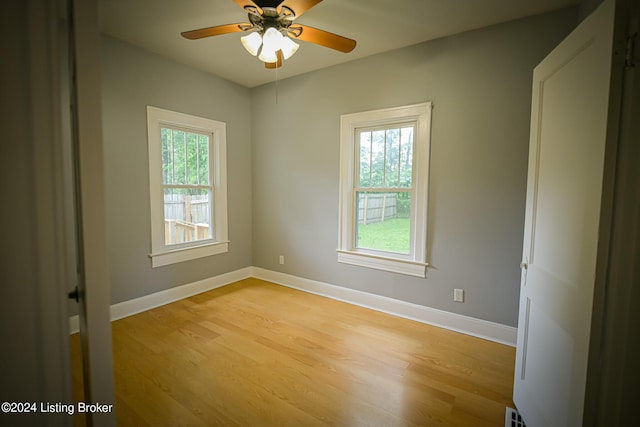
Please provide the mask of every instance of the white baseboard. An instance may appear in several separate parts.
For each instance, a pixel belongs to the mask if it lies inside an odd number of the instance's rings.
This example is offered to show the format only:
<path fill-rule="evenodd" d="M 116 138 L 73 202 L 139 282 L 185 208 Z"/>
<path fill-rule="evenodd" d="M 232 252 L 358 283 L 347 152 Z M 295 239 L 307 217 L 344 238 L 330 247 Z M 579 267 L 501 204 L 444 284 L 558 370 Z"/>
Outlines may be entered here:
<path fill-rule="evenodd" d="M 198 281 L 169 289 L 134 299 L 115 304 L 110 307 L 110 317 L 112 321 L 126 317 L 195 295 L 204 292 L 230 284 L 247 278 L 252 277 L 252 267 L 247 267 L 242 269 Z M 70 317 L 70 334 L 79 332 L 79 317 L 76 315 Z"/>
<path fill-rule="evenodd" d="M 254 266 L 252 272 L 253 277 L 296 289 L 345 302 L 408 319 L 458 332 L 515 347 L 517 336 L 517 328 L 458 314 L 432 308 L 355 290 L 260 268 Z"/>
<path fill-rule="evenodd" d="M 170 289 L 110 306 L 111 320 L 116 320 L 204 292 L 227 285 L 246 278 L 253 277 L 296 289 L 412 320 L 512 346 L 516 346 L 517 328 L 453 313 L 386 297 L 359 291 L 256 267 L 247 267 L 239 270 Z M 76 333 L 79 329 L 78 316 L 71 316 L 70 321 L 70 333 Z"/>

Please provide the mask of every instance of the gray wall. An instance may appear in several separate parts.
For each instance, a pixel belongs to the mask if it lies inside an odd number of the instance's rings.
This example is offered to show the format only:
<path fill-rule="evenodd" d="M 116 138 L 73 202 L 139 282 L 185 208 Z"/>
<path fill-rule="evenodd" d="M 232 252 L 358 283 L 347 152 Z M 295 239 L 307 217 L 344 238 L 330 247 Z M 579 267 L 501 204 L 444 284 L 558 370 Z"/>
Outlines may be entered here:
<path fill-rule="evenodd" d="M 113 304 L 245 267 L 251 265 L 252 247 L 250 129 L 248 125 L 250 112 L 250 90 L 205 73 L 197 71 L 109 37 L 103 36 L 102 51 L 102 84 L 108 250 Z M 150 258 L 150 237 L 148 159 L 146 127 L 146 105 L 163 108 L 225 122 L 227 130 L 228 206 L 230 247 L 229 253 L 152 269 Z"/>
<path fill-rule="evenodd" d="M 449 37 L 332 67 L 278 82 L 278 104 L 273 83 L 251 90 L 253 163 L 253 265 L 512 326 L 517 326 L 520 263 L 524 217 L 532 74 L 533 67 L 577 24 L 577 9 L 569 9 Z M 431 176 L 428 239 L 428 278 L 422 279 L 339 264 L 336 259 L 338 228 L 339 122 L 341 114 L 416 103 L 433 100 Z M 466 289 L 465 304 L 453 303 L 453 288 Z M 285 255 L 286 265 L 278 265 L 278 255 Z"/>

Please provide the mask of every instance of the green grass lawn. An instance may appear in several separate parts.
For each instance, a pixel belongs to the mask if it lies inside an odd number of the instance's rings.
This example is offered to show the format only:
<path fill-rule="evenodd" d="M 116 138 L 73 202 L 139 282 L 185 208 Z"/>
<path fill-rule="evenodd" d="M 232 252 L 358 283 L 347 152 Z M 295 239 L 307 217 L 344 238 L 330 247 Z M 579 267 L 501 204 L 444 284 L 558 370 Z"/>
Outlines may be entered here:
<path fill-rule="evenodd" d="M 387 220 L 383 222 L 364 225 L 358 223 L 358 247 L 365 249 L 373 249 L 407 254 L 410 250 L 410 220 L 407 218 L 396 218 Z"/>

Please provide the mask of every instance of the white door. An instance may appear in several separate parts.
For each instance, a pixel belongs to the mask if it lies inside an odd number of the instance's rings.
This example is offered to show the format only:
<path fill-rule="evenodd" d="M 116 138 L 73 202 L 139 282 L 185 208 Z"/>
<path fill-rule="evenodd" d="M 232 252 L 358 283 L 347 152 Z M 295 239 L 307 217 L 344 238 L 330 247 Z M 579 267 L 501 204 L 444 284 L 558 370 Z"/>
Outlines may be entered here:
<path fill-rule="evenodd" d="M 534 69 L 529 163 L 515 379 L 514 384 L 514 401 L 528 427 L 557 426 L 581 426 L 583 412 L 597 248 L 613 32 L 614 0 L 607 0 Z"/>

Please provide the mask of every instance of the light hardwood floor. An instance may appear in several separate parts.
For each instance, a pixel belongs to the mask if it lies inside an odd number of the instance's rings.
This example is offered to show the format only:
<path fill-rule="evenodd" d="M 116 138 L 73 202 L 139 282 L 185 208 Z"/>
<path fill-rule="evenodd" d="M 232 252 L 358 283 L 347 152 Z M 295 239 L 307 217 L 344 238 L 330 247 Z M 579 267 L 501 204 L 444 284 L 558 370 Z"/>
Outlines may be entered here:
<path fill-rule="evenodd" d="M 335 426 L 456 426 L 465 427 L 504 426 L 505 406 L 514 406 L 511 400 L 515 352 L 514 348 L 291 289 L 256 279 L 249 279 L 113 322 L 113 341 L 117 421 L 119 426 Z M 80 383 L 78 334 L 72 336 L 72 357 L 74 361 L 74 383 Z"/>

